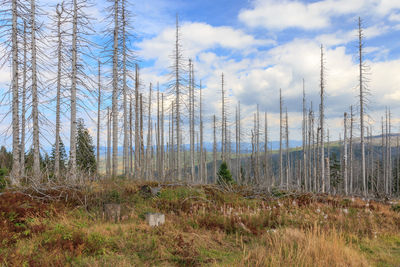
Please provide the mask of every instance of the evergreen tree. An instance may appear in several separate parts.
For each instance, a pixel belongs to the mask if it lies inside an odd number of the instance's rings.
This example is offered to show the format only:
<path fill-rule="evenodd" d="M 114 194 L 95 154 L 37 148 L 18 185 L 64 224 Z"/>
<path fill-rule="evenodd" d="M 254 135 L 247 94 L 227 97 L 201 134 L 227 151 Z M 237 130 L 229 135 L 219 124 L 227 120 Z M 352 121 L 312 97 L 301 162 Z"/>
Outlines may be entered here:
<path fill-rule="evenodd" d="M 77 165 L 81 171 L 93 173 L 96 172 L 96 162 L 95 151 L 92 138 L 89 133 L 88 129 L 85 127 L 83 119 L 79 119 L 77 123 Z"/>
<path fill-rule="evenodd" d="M 234 184 L 235 182 L 232 177 L 232 175 L 229 170 L 226 162 L 222 162 L 222 163 L 219 169 L 217 174 L 218 176 L 218 184 Z"/>
<path fill-rule="evenodd" d="M 59 142 L 59 163 L 60 169 L 61 171 L 65 171 L 66 169 L 67 156 L 64 144 L 60 137 Z M 50 154 L 50 159 L 52 171 L 54 171 L 55 162 L 56 154 L 56 145 L 55 143 L 52 147 L 51 156 Z"/>
<path fill-rule="evenodd" d="M 332 187 L 337 188 L 340 183 L 342 182 L 341 167 L 340 161 L 338 158 L 336 153 L 332 153 L 330 160 L 330 167 L 331 185 Z"/>

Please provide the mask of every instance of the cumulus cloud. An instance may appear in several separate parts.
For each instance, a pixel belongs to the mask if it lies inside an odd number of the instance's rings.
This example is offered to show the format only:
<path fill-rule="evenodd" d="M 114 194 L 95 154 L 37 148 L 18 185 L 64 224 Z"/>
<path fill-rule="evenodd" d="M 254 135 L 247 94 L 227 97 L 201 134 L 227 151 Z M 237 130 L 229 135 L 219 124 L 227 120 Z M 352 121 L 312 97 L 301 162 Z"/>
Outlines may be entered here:
<path fill-rule="evenodd" d="M 242 10 L 239 15 L 239 19 L 249 27 L 260 27 L 272 30 L 282 30 L 288 28 L 298 28 L 306 30 L 316 30 L 325 28 L 331 26 L 331 22 L 333 17 L 350 14 L 371 14 L 371 12 L 378 16 L 384 16 L 388 14 L 392 11 L 400 8 L 400 2 L 388 0 L 367 0 L 363 1 L 355 0 L 325 0 L 308 3 L 295 0 L 285 0 L 281 1 L 275 0 L 253 0 L 251 8 Z"/>

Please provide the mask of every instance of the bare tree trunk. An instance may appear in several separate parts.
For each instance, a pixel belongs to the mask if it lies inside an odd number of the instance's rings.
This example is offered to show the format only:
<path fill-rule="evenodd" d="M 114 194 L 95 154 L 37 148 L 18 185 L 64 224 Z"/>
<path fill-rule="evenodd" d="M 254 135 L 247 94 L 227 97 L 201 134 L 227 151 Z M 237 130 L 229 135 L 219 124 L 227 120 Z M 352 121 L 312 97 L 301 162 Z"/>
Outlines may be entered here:
<path fill-rule="evenodd" d="M 279 170 L 280 186 L 283 186 L 283 155 L 282 151 L 283 147 L 282 143 L 283 135 L 283 127 L 282 108 L 282 97 L 281 88 L 279 92 L 280 94 L 280 137 L 279 156 Z"/>
<path fill-rule="evenodd" d="M 216 130 L 216 118 L 214 114 L 213 119 L 213 134 L 214 138 L 213 147 L 213 172 L 214 183 L 216 183 L 217 179 L 217 161 L 216 159 L 217 155 L 217 151 Z"/>
<path fill-rule="evenodd" d="M 238 178 L 241 183 L 245 177 L 241 177 L 241 117 L 240 102 L 239 100 L 238 107 L 238 162 L 239 174 Z"/>
<path fill-rule="evenodd" d="M 224 81 L 224 75 L 222 72 L 221 79 L 221 158 L 223 163 L 225 160 L 225 129 L 225 100 Z"/>
<path fill-rule="evenodd" d="M 304 188 L 306 192 L 308 190 L 307 179 L 308 181 L 307 172 L 307 164 L 306 151 L 307 143 L 306 145 L 307 137 L 306 139 L 307 130 L 306 109 L 306 105 L 305 86 L 305 82 L 303 78 L 303 112 L 302 131 L 302 154 L 303 172 L 303 176 Z"/>
<path fill-rule="evenodd" d="M 392 189 L 393 185 L 392 180 L 393 182 L 392 169 L 392 158 L 391 139 L 391 111 L 389 107 L 388 118 L 389 128 L 388 133 L 389 131 L 388 138 L 388 173 L 389 191 L 389 195 L 392 195 L 393 190 Z"/>
<path fill-rule="evenodd" d="M 60 111 L 61 95 L 61 91 L 62 57 L 62 47 L 61 24 L 62 14 L 64 10 L 62 5 L 60 11 L 60 5 L 57 5 L 56 14 L 57 12 L 57 36 L 58 40 L 57 55 L 58 59 L 57 74 L 57 82 L 56 105 L 56 136 L 55 145 L 54 174 L 56 178 L 59 178 L 60 172 L 60 125 L 61 127 L 60 120 Z"/>
<path fill-rule="evenodd" d="M 129 109 L 129 150 L 129 156 L 130 154 L 129 161 L 129 178 L 132 178 L 133 174 L 133 133 L 133 103 L 132 94 L 130 94 Z"/>
<path fill-rule="evenodd" d="M 354 117 L 353 108 L 351 105 L 350 110 L 350 131 L 349 150 L 349 163 L 350 161 L 349 170 L 349 193 L 352 194 L 353 192 L 353 183 L 354 185 L 353 176 L 353 169 L 354 171 L 353 162 L 353 131 Z"/>
<path fill-rule="evenodd" d="M 107 107 L 107 150 L 106 169 L 106 176 L 109 178 L 111 175 L 111 118 L 110 109 L 111 108 Z"/>
<path fill-rule="evenodd" d="M 200 131 L 200 167 L 199 172 L 200 178 L 200 182 L 205 183 L 207 183 L 207 180 L 204 172 L 205 170 L 205 165 L 204 167 L 205 162 L 204 158 L 203 137 L 203 131 L 202 106 L 202 84 L 200 80 L 200 85 L 199 92 L 200 96 L 199 103 L 199 107 Z"/>
<path fill-rule="evenodd" d="M 18 79 L 19 75 L 18 70 L 18 37 L 17 39 L 18 29 L 17 21 L 18 15 L 17 4 L 17 0 L 12 0 L 12 133 L 12 142 L 13 142 L 12 146 L 13 152 L 12 150 L 13 159 L 11 175 L 11 183 L 17 185 L 21 182 L 19 180 L 20 170 L 19 132 L 19 90 Z"/>
<path fill-rule="evenodd" d="M 119 49 L 118 44 L 119 34 L 119 16 L 118 12 L 119 8 L 119 0 L 114 0 L 114 20 L 113 55 L 113 60 L 112 83 L 112 114 L 113 118 L 112 123 L 113 132 L 112 139 L 112 177 L 116 178 L 118 171 L 118 112 L 118 68 L 118 55 Z"/>
<path fill-rule="evenodd" d="M 31 53 L 32 59 L 31 65 L 32 63 L 32 111 L 33 133 L 33 177 L 37 182 L 40 178 L 40 156 L 39 133 L 39 124 L 38 97 L 37 86 L 38 88 L 37 73 L 37 63 L 36 40 L 36 9 L 35 0 L 31 0 L 31 41 L 32 49 Z M 72 111 L 72 104 L 71 109 Z"/>
<path fill-rule="evenodd" d="M 98 100 L 97 119 L 97 174 L 99 174 L 100 164 L 100 127 L 101 113 L 100 115 L 101 109 L 101 64 L 99 59 L 98 64 Z"/>
<path fill-rule="evenodd" d="M 344 116 L 344 150 L 343 161 L 344 165 L 343 169 L 344 183 L 345 195 L 348 195 L 348 178 L 347 153 L 347 114 L 345 111 Z"/>
<path fill-rule="evenodd" d="M 127 85 L 127 52 L 126 27 L 127 23 L 126 19 L 125 0 L 122 0 L 121 18 L 122 26 L 122 79 L 123 107 L 123 127 L 124 133 L 123 146 L 123 150 L 124 174 L 126 178 L 129 173 L 129 146 L 128 123 L 127 90 L 128 90 Z"/>
<path fill-rule="evenodd" d="M 386 164 L 385 147 L 385 142 L 384 125 L 384 121 L 382 116 L 381 121 L 381 132 L 382 136 L 381 141 L 382 166 L 383 181 L 382 188 L 383 186 L 383 190 L 386 194 Z"/>
<path fill-rule="evenodd" d="M 290 189 L 289 188 L 290 174 L 290 163 L 289 138 L 289 127 L 287 107 L 286 110 L 286 114 L 285 123 L 286 131 L 285 129 L 286 149 L 286 190 Z"/>
<path fill-rule="evenodd" d="M 146 172 L 146 180 L 149 180 L 147 179 L 152 178 L 150 174 L 150 167 L 151 161 L 150 163 L 151 143 L 151 138 L 152 140 L 151 131 L 152 126 L 151 117 L 151 111 L 152 91 L 152 84 L 150 83 L 149 91 L 148 106 L 148 126 L 147 137 L 146 156 L 146 163 L 145 161 L 146 167 L 145 166 Z"/>
<path fill-rule="evenodd" d="M 321 100 L 320 107 L 320 122 L 321 140 L 320 138 L 321 144 L 321 161 L 320 166 L 321 164 L 321 169 L 322 193 L 325 193 L 325 171 L 324 167 L 325 163 L 324 140 L 325 137 L 324 132 L 324 90 L 325 85 L 324 74 L 324 56 L 323 47 L 321 44 L 321 66 L 320 87 L 320 102 Z"/>
<path fill-rule="evenodd" d="M 259 105 L 257 104 L 256 123 L 256 159 L 256 181 L 259 185 L 260 181 L 260 155 L 259 150 L 260 146 L 259 141 L 260 130 L 259 113 Z"/>
<path fill-rule="evenodd" d="M 139 68 L 137 64 L 135 66 L 135 150 L 134 167 L 135 175 L 136 179 L 140 179 L 140 142 L 139 121 Z"/>
<path fill-rule="evenodd" d="M 180 182 L 182 179 L 182 174 L 181 153 L 181 141 L 180 137 L 181 135 L 180 120 L 181 122 L 180 113 L 180 102 L 181 104 L 180 96 L 181 92 L 180 83 L 180 63 L 181 59 L 179 41 L 179 31 L 178 14 L 176 17 L 176 33 L 175 56 L 175 94 L 176 100 L 175 98 L 176 112 L 175 110 L 176 116 L 176 128 L 177 148 L 176 167 L 177 173 L 177 177 Z"/>
<path fill-rule="evenodd" d="M 312 155 L 311 144 L 312 140 L 311 138 L 313 129 L 311 117 L 312 111 L 312 103 L 311 106 L 308 116 L 308 144 L 307 149 L 308 153 L 307 158 L 308 156 L 307 166 L 308 184 L 308 189 L 311 193 L 313 187 L 312 186 L 312 182 L 311 178 L 312 174 Z"/>
<path fill-rule="evenodd" d="M 156 164 L 157 176 L 159 180 L 160 182 L 161 180 L 160 178 L 161 174 L 161 141 L 160 134 L 161 136 L 160 129 L 160 95 L 159 84 L 157 84 L 157 117 L 156 130 L 157 134 L 156 139 Z"/>
<path fill-rule="evenodd" d="M 364 88 L 364 84 L 363 73 L 364 75 L 363 66 L 363 31 L 361 25 L 361 18 L 359 18 L 359 27 L 358 31 L 359 43 L 359 82 L 360 96 L 359 94 L 360 100 L 360 125 L 361 137 L 360 135 L 361 143 L 361 175 L 363 186 L 363 193 L 365 197 L 366 197 L 368 193 L 367 189 L 366 180 L 366 175 L 365 152 L 364 129 L 364 106 L 365 102 L 364 95 L 365 91 Z"/>
<path fill-rule="evenodd" d="M 164 144 L 164 94 L 162 94 L 161 97 L 161 164 L 161 180 L 164 181 L 165 181 L 165 176 L 164 172 L 165 168 L 165 162 L 164 164 L 165 159 L 164 152 L 165 151 Z"/>
<path fill-rule="evenodd" d="M 20 173 L 21 177 L 25 177 L 25 149 L 26 127 L 26 115 L 25 117 L 26 110 L 26 106 L 27 74 L 27 48 L 28 50 L 27 43 L 27 28 L 26 21 L 24 21 L 24 25 L 23 48 L 24 49 L 23 56 L 23 78 L 22 93 L 21 114 L 21 135 L 20 156 L 20 168 L 21 172 Z"/>
<path fill-rule="evenodd" d="M 144 126 L 143 115 L 144 117 L 143 106 L 143 96 L 144 95 L 140 94 L 140 154 L 139 158 L 140 162 L 140 179 L 143 179 L 144 171 L 144 159 L 145 161 L 144 154 L 144 137 L 143 132 Z"/>
<path fill-rule="evenodd" d="M 384 174 L 385 172 L 385 194 L 388 195 L 389 195 L 389 155 L 389 148 L 388 139 L 389 141 L 388 134 L 388 111 L 386 106 L 386 110 L 385 114 L 386 118 L 385 123 L 385 161 L 384 167 L 385 169 Z"/>
<path fill-rule="evenodd" d="M 264 124 L 265 127 L 264 132 L 264 173 L 265 181 L 269 187 L 271 185 L 269 177 L 269 171 L 268 152 L 268 127 L 267 112 L 265 112 L 264 115 L 265 119 Z"/>
<path fill-rule="evenodd" d="M 77 171 L 76 156 L 76 130 L 77 124 L 76 111 L 77 99 L 76 101 L 77 85 L 77 47 L 78 15 L 78 11 L 77 0 L 73 0 L 73 22 L 72 45 L 72 72 L 71 99 L 71 111 L 70 148 L 70 160 L 69 158 L 70 175 L 72 180 L 76 180 Z"/>

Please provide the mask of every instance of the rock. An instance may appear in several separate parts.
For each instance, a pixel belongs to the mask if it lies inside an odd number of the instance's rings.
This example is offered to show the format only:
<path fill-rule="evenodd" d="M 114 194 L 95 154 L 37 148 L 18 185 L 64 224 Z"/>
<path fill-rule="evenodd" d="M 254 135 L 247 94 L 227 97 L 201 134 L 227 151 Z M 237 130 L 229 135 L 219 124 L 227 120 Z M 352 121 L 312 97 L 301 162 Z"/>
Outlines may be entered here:
<path fill-rule="evenodd" d="M 149 225 L 149 226 L 154 227 L 159 226 L 165 223 L 165 215 L 160 213 L 147 213 L 146 216 L 146 220 Z"/>
<path fill-rule="evenodd" d="M 104 204 L 103 207 L 103 218 L 104 220 L 104 216 L 107 221 L 119 222 L 121 217 L 121 205 L 119 204 Z"/>

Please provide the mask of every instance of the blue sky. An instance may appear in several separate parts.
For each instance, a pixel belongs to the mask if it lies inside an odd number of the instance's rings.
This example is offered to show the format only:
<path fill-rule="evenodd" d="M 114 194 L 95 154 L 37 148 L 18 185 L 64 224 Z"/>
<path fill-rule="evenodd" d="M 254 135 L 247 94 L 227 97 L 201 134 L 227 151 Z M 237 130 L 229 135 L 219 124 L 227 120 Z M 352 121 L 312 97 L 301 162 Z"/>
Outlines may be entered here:
<path fill-rule="evenodd" d="M 179 0 L 143 0 L 133 2 L 132 12 L 136 15 L 133 19 L 137 37 L 134 46 L 140 61 L 143 87 L 147 87 L 150 82 L 155 83 L 160 82 L 162 91 L 169 80 L 168 74 L 174 43 L 175 16 L 177 12 L 180 18 L 182 45 L 185 58 L 193 58 L 195 66 L 196 79 L 202 79 L 206 128 L 210 129 L 211 115 L 220 115 L 220 75 L 224 73 L 229 96 L 230 121 L 233 123 L 234 108 L 240 100 L 242 108 L 242 121 L 248 133 L 242 137 L 248 141 L 255 105 L 260 104 L 260 111 L 269 113 L 270 138 L 277 140 L 279 129 L 279 88 L 281 88 L 285 104 L 289 112 L 290 139 L 301 140 L 301 112 L 302 80 L 305 79 L 308 106 L 312 100 L 314 109 L 319 106 L 319 83 L 320 45 L 324 45 L 326 68 L 326 122 L 331 134 L 331 139 L 338 139 L 343 127 L 343 114 L 353 104 L 357 110 L 358 95 L 357 80 L 357 19 L 361 15 L 365 32 L 365 52 L 366 62 L 369 67 L 368 84 L 371 92 L 369 108 L 370 118 L 368 122 L 378 134 L 380 120 L 386 106 L 390 106 L 393 114 L 393 131 L 398 131 L 400 108 L 398 104 L 400 100 L 400 1 L 392 0 L 321 0 L 317 1 L 265 0 L 197 0 L 193 1 Z M 104 0 L 98 0 L 89 12 L 96 19 L 95 28 L 100 32 L 103 27 L 104 8 L 109 4 Z M 69 126 L 66 117 L 63 129 L 63 138 L 68 140 Z M 55 4 L 57 0 L 41 0 L 41 4 L 45 8 Z M 92 133 L 95 134 L 95 124 L 88 119 L 87 123 Z M 10 78 L 6 74 L 2 74 L 2 82 Z"/>

